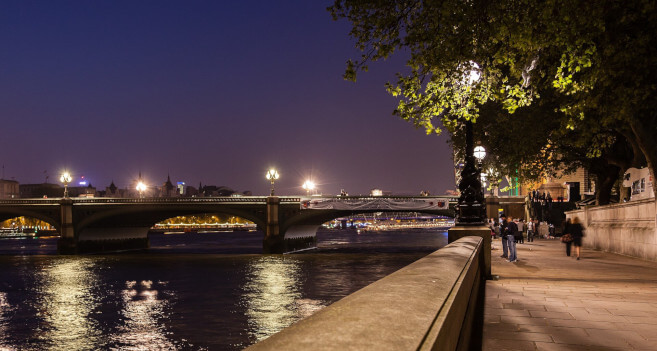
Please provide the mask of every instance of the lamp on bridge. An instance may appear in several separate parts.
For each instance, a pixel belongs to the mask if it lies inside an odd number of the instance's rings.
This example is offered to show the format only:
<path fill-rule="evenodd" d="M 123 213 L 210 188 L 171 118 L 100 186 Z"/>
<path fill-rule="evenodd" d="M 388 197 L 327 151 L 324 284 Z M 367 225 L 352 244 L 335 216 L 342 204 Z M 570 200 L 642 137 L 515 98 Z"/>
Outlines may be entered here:
<path fill-rule="evenodd" d="M 266 178 L 271 182 L 271 191 L 270 196 L 274 196 L 274 186 L 275 180 L 279 179 L 279 174 L 276 170 L 272 168 L 273 169 L 269 169 L 266 174 Z"/>
<path fill-rule="evenodd" d="M 306 190 L 307 195 L 309 195 L 310 191 L 313 191 L 315 188 L 315 183 L 311 180 L 306 180 L 302 186 L 303 189 Z"/>
<path fill-rule="evenodd" d="M 139 193 L 139 197 L 142 198 L 143 198 L 143 193 L 147 188 L 147 186 L 141 181 L 139 181 L 136 186 L 136 189 Z"/>
<path fill-rule="evenodd" d="M 60 178 L 60 180 L 64 185 L 64 198 L 68 198 L 68 188 L 67 190 L 68 185 L 72 180 L 72 178 L 69 172 L 65 171 L 66 172 L 63 172 Z"/>

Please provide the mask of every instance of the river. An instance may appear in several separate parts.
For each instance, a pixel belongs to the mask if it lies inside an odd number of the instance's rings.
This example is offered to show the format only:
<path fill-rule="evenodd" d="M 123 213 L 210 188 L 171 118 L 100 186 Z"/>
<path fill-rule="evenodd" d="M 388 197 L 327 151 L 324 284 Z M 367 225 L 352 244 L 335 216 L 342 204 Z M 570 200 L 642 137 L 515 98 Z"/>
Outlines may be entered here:
<path fill-rule="evenodd" d="M 239 350 L 267 337 L 351 293 L 446 245 L 446 230 L 423 229 L 417 230 L 374 232 L 324 231 L 318 233 L 318 248 L 304 253 L 285 255 L 261 255 L 262 232 L 252 232 L 151 235 L 151 249 L 146 252 L 76 256 L 55 255 L 56 239 L 0 239 L 0 350 L 218 350 Z"/>

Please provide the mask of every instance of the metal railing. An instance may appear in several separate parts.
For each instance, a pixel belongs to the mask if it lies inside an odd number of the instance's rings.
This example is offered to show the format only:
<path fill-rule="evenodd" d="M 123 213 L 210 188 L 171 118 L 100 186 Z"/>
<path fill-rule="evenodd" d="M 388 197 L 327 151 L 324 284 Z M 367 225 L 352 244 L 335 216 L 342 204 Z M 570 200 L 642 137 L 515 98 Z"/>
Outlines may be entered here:
<path fill-rule="evenodd" d="M 73 204 L 172 204 L 195 203 L 255 203 L 262 204 L 266 203 L 268 196 L 241 196 L 239 197 L 227 196 L 225 197 L 173 197 L 149 198 L 69 198 Z M 442 199 L 451 202 L 456 202 L 456 198 L 449 196 L 424 196 L 420 197 L 414 196 L 314 196 L 308 198 L 318 199 L 371 200 L 384 199 L 397 200 L 420 199 Z M 64 198 L 50 198 L 46 199 L 38 198 L 30 199 L 0 199 L 0 205 L 51 205 L 60 204 Z M 299 203 L 306 197 L 292 196 L 280 196 L 278 200 L 282 203 Z"/>

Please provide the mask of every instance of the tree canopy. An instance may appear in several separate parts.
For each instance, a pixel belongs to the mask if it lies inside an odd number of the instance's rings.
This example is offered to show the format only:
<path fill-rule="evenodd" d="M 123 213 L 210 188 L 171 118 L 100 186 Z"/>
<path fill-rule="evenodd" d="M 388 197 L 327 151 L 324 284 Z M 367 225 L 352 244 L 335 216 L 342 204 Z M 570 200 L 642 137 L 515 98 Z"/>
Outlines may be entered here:
<path fill-rule="evenodd" d="M 593 170 L 592 160 L 622 169 L 646 160 L 654 180 L 657 161 L 657 119 L 655 94 L 657 89 L 657 4 L 650 0 L 605 0 L 596 2 L 581 0 L 513 0 L 505 1 L 469 0 L 398 0 L 392 1 L 336 0 L 329 10 L 335 19 L 345 18 L 353 24 L 350 34 L 363 54 L 359 60 L 348 61 L 345 78 L 355 80 L 360 71 L 365 71 L 370 62 L 386 58 L 401 49 L 408 53 L 409 74 L 397 74 L 396 82 L 387 84 L 386 89 L 400 100 L 395 114 L 430 133 L 440 133 L 443 126 L 454 135 L 458 134 L 461 121 L 470 120 L 484 124 L 506 126 L 508 130 L 519 127 L 521 133 L 539 133 L 530 145 L 510 150 L 498 145 L 488 150 L 504 160 L 507 168 L 522 164 L 528 179 L 535 177 L 554 161 L 585 166 Z M 486 128 L 487 137 L 496 142 L 496 129 Z M 527 168 L 529 159 L 546 161 Z M 559 158 L 553 157 L 557 151 L 562 153 Z"/>

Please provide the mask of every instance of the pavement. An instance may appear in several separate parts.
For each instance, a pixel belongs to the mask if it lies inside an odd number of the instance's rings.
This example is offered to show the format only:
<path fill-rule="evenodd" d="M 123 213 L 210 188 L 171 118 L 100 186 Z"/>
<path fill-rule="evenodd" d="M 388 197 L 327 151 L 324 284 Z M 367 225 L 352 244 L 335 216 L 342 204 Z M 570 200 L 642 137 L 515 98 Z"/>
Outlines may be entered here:
<path fill-rule="evenodd" d="M 493 240 L 492 261 L 492 274 L 498 279 L 487 281 L 484 326 L 484 350 L 602 350 L 657 350 L 657 262 L 647 261 L 636 258 L 582 248 L 581 260 L 574 259 L 574 247 L 570 257 L 565 256 L 565 245 L 554 239 L 539 239 L 530 243 L 518 244 L 518 262 L 510 263 L 501 257 L 501 240 Z"/>

